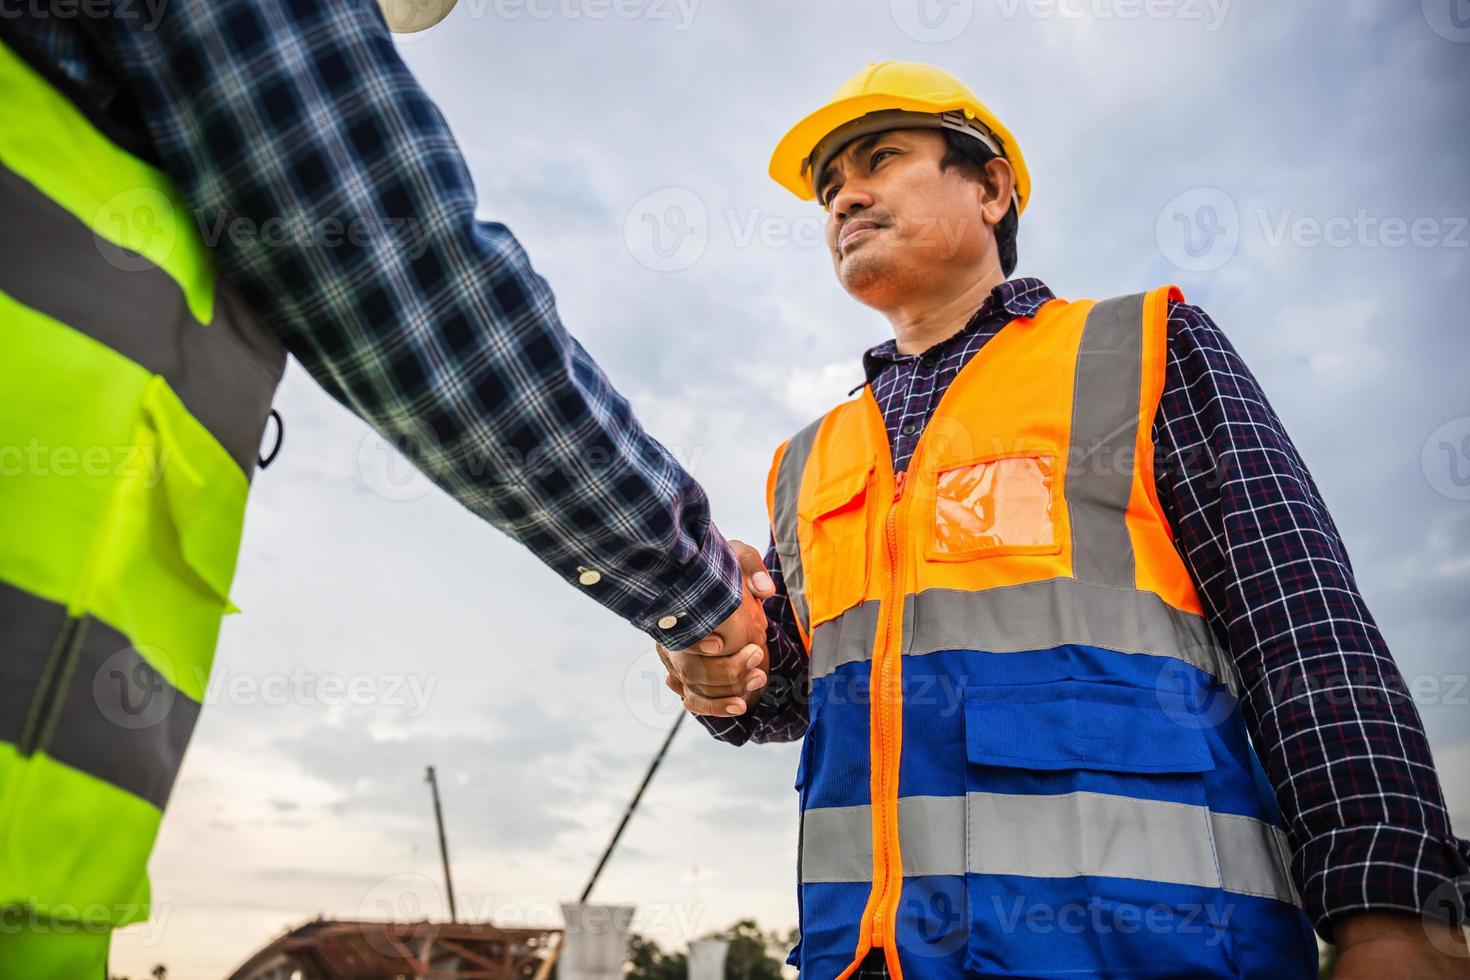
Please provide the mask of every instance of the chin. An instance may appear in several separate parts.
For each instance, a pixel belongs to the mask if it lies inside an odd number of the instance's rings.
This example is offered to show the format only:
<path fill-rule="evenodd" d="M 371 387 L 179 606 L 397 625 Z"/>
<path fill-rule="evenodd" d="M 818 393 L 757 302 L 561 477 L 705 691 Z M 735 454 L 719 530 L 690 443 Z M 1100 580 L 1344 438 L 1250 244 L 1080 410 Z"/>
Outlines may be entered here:
<path fill-rule="evenodd" d="M 855 299 L 869 306 L 886 307 L 896 295 L 906 292 L 906 283 L 912 280 L 911 272 L 880 250 L 859 249 L 851 255 L 842 260 L 838 267 L 838 277 L 845 291 Z"/>
<path fill-rule="evenodd" d="M 883 281 L 892 270 L 892 264 L 877 250 L 865 250 L 860 247 L 851 254 L 841 259 L 838 265 L 838 276 L 846 290 L 856 295 Z"/>

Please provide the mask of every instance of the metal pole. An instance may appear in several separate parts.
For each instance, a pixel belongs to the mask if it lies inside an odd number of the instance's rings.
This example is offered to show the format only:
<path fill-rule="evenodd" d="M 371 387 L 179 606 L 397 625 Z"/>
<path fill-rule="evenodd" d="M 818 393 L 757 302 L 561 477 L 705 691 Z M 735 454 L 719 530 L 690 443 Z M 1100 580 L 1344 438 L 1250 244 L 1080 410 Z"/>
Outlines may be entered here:
<path fill-rule="evenodd" d="M 579 897 L 579 904 L 585 904 L 640 800 L 668 750 L 687 712 L 681 709 L 676 719 L 657 754 L 652 761 L 613 835 Z"/>
<path fill-rule="evenodd" d="M 585 904 L 647 787 L 667 752 L 687 713 L 681 708 L 662 745 L 651 763 L 602 855 L 579 897 L 578 904 Z M 543 960 L 533 980 L 547 980 L 560 957 L 562 946 L 559 942 Z"/>
<path fill-rule="evenodd" d="M 457 911 L 450 870 L 450 866 L 435 769 L 432 765 L 426 767 L 426 779 L 431 787 L 446 888 L 451 919 L 451 923 L 457 921 Z"/>

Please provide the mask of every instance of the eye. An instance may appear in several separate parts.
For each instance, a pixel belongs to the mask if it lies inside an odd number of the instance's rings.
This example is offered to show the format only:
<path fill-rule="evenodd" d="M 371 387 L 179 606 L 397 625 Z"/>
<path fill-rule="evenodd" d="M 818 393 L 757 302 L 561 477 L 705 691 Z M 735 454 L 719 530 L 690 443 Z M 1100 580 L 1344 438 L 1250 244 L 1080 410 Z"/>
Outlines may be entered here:
<path fill-rule="evenodd" d="M 891 155 L 898 152 L 891 148 L 880 148 L 873 153 L 870 159 L 870 168 L 876 166 L 885 154 Z"/>
<path fill-rule="evenodd" d="M 840 184 L 831 181 L 823 191 L 821 198 L 821 203 L 824 208 L 829 208 L 832 201 L 838 189 L 840 189 Z"/>

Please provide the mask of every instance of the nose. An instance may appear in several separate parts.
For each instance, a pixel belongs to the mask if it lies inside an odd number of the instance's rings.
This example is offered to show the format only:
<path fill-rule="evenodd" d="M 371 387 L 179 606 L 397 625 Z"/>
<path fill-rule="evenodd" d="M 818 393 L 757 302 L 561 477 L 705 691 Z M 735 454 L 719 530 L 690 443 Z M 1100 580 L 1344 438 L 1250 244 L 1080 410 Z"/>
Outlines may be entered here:
<path fill-rule="evenodd" d="M 831 213 L 839 224 L 855 214 L 874 205 L 873 196 L 857 181 L 848 181 L 834 196 L 829 206 Z"/>

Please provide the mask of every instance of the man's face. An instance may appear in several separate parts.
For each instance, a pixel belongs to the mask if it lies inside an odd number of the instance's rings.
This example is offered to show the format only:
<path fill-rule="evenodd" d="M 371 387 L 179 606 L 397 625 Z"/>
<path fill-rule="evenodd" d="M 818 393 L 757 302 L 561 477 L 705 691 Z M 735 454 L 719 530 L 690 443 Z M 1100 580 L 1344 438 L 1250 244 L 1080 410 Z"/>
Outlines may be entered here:
<path fill-rule="evenodd" d="M 947 149 L 943 136 L 936 130 L 908 129 L 875 134 L 854 140 L 827 164 L 816 185 L 818 199 L 828 211 L 826 238 L 836 273 L 844 288 L 859 301 L 880 309 L 900 305 L 958 275 L 970 275 L 994 246 L 994 236 L 984 220 L 984 201 L 990 195 L 985 185 L 957 165 L 941 171 L 939 164 Z"/>

